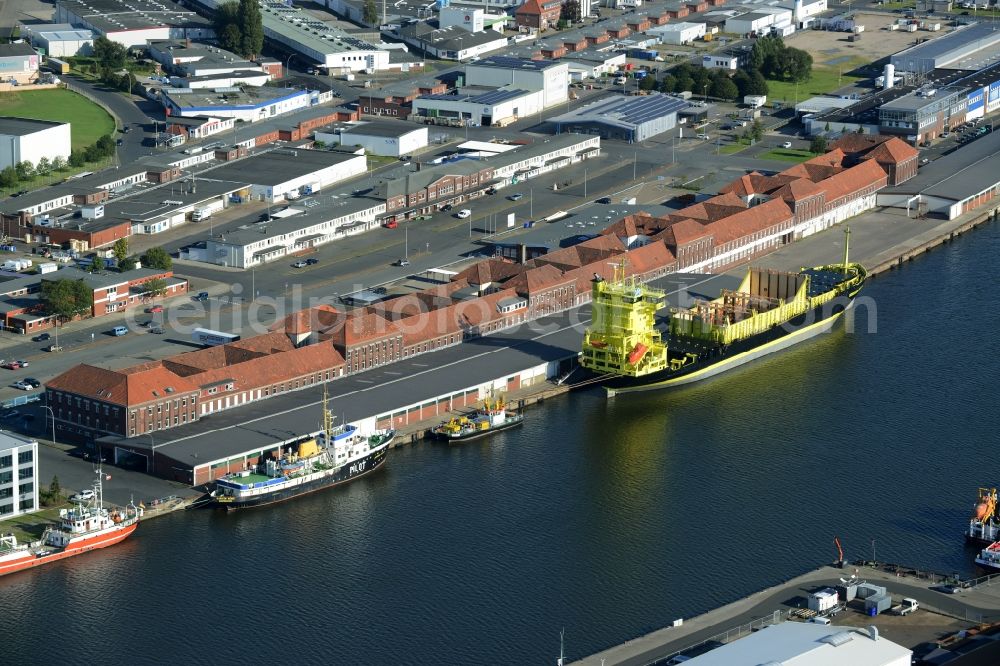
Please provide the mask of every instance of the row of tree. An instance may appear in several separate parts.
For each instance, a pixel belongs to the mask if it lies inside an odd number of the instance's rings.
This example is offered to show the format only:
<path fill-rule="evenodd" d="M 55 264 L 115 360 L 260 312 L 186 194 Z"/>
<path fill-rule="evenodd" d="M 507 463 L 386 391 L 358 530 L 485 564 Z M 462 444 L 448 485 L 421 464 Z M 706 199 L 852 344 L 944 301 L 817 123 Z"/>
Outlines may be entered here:
<path fill-rule="evenodd" d="M 215 16 L 215 31 L 220 45 L 223 49 L 234 52 L 245 58 L 252 58 L 260 54 L 263 48 L 264 36 L 262 20 L 259 6 L 256 0 L 231 0 L 219 6 Z"/>
<path fill-rule="evenodd" d="M 30 181 L 37 176 L 44 176 L 74 168 L 82 167 L 89 163 L 98 162 L 114 155 L 116 147 L 114 139 L 109 135 L 104 135 L 98 141 L 82 150 L 72 150 L 68 160 L 59 155 L 51 160 L 45 157 L 40 158 L 36 165 L 26 160 L 5 168 L 0 173 L 0 188 L 10 188 L 24 182 Z"/>
<path fill-rule="evenodd" d="M 675 93 L 689 91 L 695 94 L 702 94 L 716 99 L 729 100 L 738 100 L 747 95 L 766 95 L 768 91 L 767 81 L 759 71 L 746 72 L 740 69 L 731 76 L 723 69 L 708 69 L 687 63 L 682 63 L 668 72 L 658 81 L 649 75 L 640 81 L 639 88 L 645 90 L 656 90 L 667 93 Z"/>

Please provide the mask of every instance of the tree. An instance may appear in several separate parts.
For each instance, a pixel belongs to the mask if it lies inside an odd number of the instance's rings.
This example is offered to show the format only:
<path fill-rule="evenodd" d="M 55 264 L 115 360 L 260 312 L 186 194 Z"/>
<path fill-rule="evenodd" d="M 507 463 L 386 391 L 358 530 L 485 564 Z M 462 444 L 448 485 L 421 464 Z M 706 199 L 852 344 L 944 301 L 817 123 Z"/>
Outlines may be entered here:
<path fill-rule="evenodd" d="M 116 240 L 112 248 L 112 253 L 120 269 L 122 264 L 129 255 L 129 246 L 127 238 L 121 238 Z"/>
<path fill-rule="evenodd" d="M 161 296 L 166 293 L 167 284 L 165 280 L 160 278 L 154 278 L 145 282 L 142 286 L 144 295 L 151 297 Z"/>
<path fill-rule="evenodd" d="M 87 160 L 84 151 L 72 150 L 70 154 L 69 161 L 69 165 L 72 167 L 81 167 L 85 165 Z"/>
<path fill-rule="evenodd" d="M 118 268 L 120 272 L 124 272 L 134 270 L 139 264 L 139 258 L 134 255 L 130 255 L 118 262 Z"/>
<path fill-rule="evenodd" d="M 753 123 L 750 128 L 749 132 L 752 139 L 759 142 L 763 138 L 764 132 L 764 127 L 759 119 L 755 119 Z"/>
<path fill-rule="evenodd" d="M 810 147 L 810 152 L 817 154 L 824 154 L 827 150 L 827 138 L 821 135 L 817 135 L 811 140 Z"/>
<path fill-rule="evenodd" d="M 30 180 L 34 175 L 34 167 L 30 161 L 25 160 L 20 162 L 15 165 L 15 169 L 19 180 Z"/>
<path fill-rule="evenodd" d="M 90 273 L 96 273 L 103 272 L 106 267 L 106 263 L 104 259 L 99 256 L 95 256 L 90 266 Z"/>
<path fill-rule="evenodd" d="M 657 83 L 654 76 L 648 75 L 641 79 L 639 83 L 639 87 L 641 90 L 650 91 L 655 90 L 657 86 Z"/>
<path fill-rule="evenodd" d="M 813 58 L 808 52 L 803 50 L 790 47 L 785 49 L 783 60 L 785 77 L 789 80 L 797 82 L 802 82 L 808 80 L 811 75 L 811 71 L 813 63 Z"/>
<path fill-rule="evenodd" d="M 769 91 L 767 82 L 762 73 L 758 70 L 752 70 L 750 73 L 751 84 L 745 94 L 752 95 L 767 95 Z"/>
<path fill-rule="evenodd" d="M 582 19 L 579 0 L 567 0 L 562 6 L 560 17 L 562 19 L 572 23 L 578 22 Z"/>
<path fill-rule="evenodd" d="M 121 69 L 125 64 L 127 56 L 127 50 L 125 46 L 116 42 L 111 41 L 106 37 L 102 36 L 93 41 L 93 50 L 94 56 L 97 61 L 102 67 L 110 69 Z"/>
<path fill-rule="evenodd" d="M 690 77 L 685 76 L 678 78 L 675 88 L 675 92 L 693 91 L 694 83 Z"/>
<path fill-rule="evenodd" d="M 48 175 L 52 170 L 52 164 L 48 158 L 43 156 L 39 160 L 35 170 L 38 175 Z"/>
<path fill-rule="evenodd" d="M 14 167 L 9 166 L 0 171 L 0 187 L 5 188 L 10 188 L 16 185 L 19 179 L 18 174 Z"/>
<path fill-rule="evenodd" d="M 56 156 L 52 161 L 52 171 L 64 171 L 67 169 L 68 165 L 67 159 L 61 156 Z"/>
<path fill-rule="evenodd" d="M 739 91 L 737 86 L 732 80 L 727 77 L 723 77 L 714 80 L 709 91 L 712 97 L 727 100 L 733 100 L 739 98 Z"/>
<path fill-rule="evenodd" d="M 378 11 L 374 0 L 365 0 L 362 19 L 364 23 L 373 26 L 378 24 L 379 20 Z"/>
<path fill-rule="evenodd" d="M 245 58 L 253 58 L 260 54 L 263 48 L 264 36 L 260 7 L 257 0 L 239 0 L 241 43 L 241 50 L 237 52 Z"/>
<path fill-rule="evenodd" d="M 856 131 L 857 135 L 864 135 L 865 133 L 865 129 L 863 125 L 859 125 Z"/>
<path fill-rule="evenodd" d="M 163 270 L 170 270 L 172 267 L 172 257 L 161 247 L 151 247 L 142 257 L 142 264 L 147 267 Z"/>
<path fill-rule="evenodd" d="M 95 145 L 101 157 L 109 157 L 115 154 L 116 145 L 114 140 L 111 135 L 107 134 L 99 138 Z"/>
<path fill-rule="evenodd" d="M 659 88 L 660 92 L 669 93 L 675 92 L 677 83 L 677 78 L 673 75 L 668 73 L 664 75 L 663 79 L 660 81 Z"/>
<path fill-rule="evenodd" d="M 47 507 L 61 504 L 63 499 L 63 492 L 57 476 L 54 476 L 48 488 L 39 488 L 39 497 L 42 505 Z"/>
<path fill-rule="evenodd" d="M 79 315 L 83 315 L 92 311 L 93 303 L 93 290 L 85 284 L 82 280 L 61 279 L 57 280 L 43 280 L 41 286 L 40 299 L 44 308 L 48 313 L 56 316 L 62 320 L 69 320 Z"/>
<path fill-rule="evenodd" d="M 239 13 L 241 8 L 236 0 L 231 0 L 222 4 L 217 8 L 214 19 L 215 31 L 221 47 L 228 51 L 239 52 L 241 48 L 242 34 L 240 26 L 241 22 Z"/>
<path fill-rule="evenodd" d="M 737 70 L 732 77 L 732 82 L 736 85 L 738 92 L 741 97 L 752 94 L 749 90 L 751 89 L 752 81 L 750 74 L 743 70 Z"/>

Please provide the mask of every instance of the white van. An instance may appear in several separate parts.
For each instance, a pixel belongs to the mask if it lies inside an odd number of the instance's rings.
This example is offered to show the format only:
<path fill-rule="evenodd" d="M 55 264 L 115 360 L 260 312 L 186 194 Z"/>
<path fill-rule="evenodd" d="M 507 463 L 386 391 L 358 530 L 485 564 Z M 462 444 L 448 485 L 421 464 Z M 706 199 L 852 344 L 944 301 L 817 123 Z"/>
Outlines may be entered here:
<path fill-rule="evenodd" d="M 124 326 L 117 326 L 112 329 L 112 334 L 117 337 L 126 335 L 128 332 L 128 328 Z"/>

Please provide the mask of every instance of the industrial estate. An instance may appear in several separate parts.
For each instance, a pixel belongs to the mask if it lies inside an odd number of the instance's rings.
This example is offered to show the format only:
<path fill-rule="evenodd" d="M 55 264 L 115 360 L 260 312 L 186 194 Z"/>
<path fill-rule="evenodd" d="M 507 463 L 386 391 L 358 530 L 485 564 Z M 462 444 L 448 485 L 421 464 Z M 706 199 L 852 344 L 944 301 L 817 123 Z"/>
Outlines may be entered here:
<path fill-rule="evenodd" d="M 992 131 L 1000 102 L 1000 34 L 990 0 L 839 4 L 820 0 L 523 0 L 360 1 L 58 0 L 51 6 L 11 0 L 27 17 L 0 26 L 0 348 L 11 381 L 0 392 L 0 576 L 120 543 L 151 515 L 141 503 L 105 502 L 115 470 L 145 475 L 160 487 L 189 489 L 179 506 L 260 507 L 376 473 L 399 447 L 431 436 L 454 443 L 532 424 L 528 405 L 568 390 L 600 390 L 608 399 L 707 378 L 832 329 L 872 277 L 940 241 L 998 216 L 1000 136 Z M 894 628 L 943 608 L 929 591 L 933 582 L 966 589 L 978 608 L 1000 603 L 959 580 L 899 583 L 902 570 L 847 562 L 837 540 L 837 562 L 771 593 L 809 588 L 803 608 L 733 605 L 584 659 L 582 663 L 801 664 L 979 664 L 999 627 L 983 625 L 924 650 L 931 630 L 879 637 L 882 615 Z M 983 569 L 1000 570 L 995 490 L 983 488 L 967 532 Z M 66 502 L 44 488 L 50 477 L 72 478 L 96 465 L 98 482 Z M 730 277 L 718 296 L 674 296 L 715 276 Z M 45 525 L 40 541 L 7 531 L 12 519 Z M 782 247 L 803 254 L 795 273 L 768 261 Z M 751 614 L 766 631 L 728 633 Z"/>

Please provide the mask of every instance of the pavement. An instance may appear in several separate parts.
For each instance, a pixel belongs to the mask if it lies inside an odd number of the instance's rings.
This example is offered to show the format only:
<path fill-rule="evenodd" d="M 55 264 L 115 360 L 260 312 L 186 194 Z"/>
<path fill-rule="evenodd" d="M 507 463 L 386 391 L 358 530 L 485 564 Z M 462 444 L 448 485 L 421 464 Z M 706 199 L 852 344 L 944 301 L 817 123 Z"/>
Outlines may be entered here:
<path fill-rule="evenodd" d="M 1000 620 L 1000 584 L 981 585 L 958 594 L 951 594 L 941 591 L 942 577 L 924 572 L 904 575 L 872 567 L 849 567 L 845 569 L 825 566 L 694 618 L 684 620 L 681 626 L 663 628 L 572 663 L 581 665 L 606 666 L 643 666 L 696 645 L 706 640 L 724 638 L 728 631 L 734 637 L 747 632 L 736 629 L 752 623 L 757 627 L 763 617 L 767 623 L 775 611 L 786 611 L 803 607 L 806 595 L 818 589 L 840 585 L 843 580 L 856 573 L 859 579 L 887 587 L 894 597 L 910 597 L 916 599 L 922 608 L 917 613 L 932 611 L 973 622 Z M 842 619 L 837 616 L 832 623 L 839 624 Z M 868 623 L 878 623 L 876 618 Z"/>

